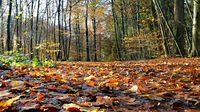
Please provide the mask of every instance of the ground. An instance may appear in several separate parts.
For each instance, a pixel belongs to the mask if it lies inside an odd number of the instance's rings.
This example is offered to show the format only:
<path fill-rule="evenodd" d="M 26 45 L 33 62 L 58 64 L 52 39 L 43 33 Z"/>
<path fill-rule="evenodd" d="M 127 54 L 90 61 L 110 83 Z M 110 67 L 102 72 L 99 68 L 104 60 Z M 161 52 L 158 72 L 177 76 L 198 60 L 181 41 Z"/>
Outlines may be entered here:
<path fill-rule="evenodd" d="M 0 70 L 0 107 L 1 111 L 15 111 L 28 112 L 32 111 L 37 112 L 54 112 L 61 111 L 78 112 L 82 111 L 91 112 L 107 112 L 111 111 L 126 112 L 142 111 L 159 112 L 179 112 L 183 111 L 188 112 L 200 112 L 200 58 L 163 58 L 160 59 L 136 61 L 114 62 L 62 62 L 50 67 L 18 67 L 11 70 Z"/>

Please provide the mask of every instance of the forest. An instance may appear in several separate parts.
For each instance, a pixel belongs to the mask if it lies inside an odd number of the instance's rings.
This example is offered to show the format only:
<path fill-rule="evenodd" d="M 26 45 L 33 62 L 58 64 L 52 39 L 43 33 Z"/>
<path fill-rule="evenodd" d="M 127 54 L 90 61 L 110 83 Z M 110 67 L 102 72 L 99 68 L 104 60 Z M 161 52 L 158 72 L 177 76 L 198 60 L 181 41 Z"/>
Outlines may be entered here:
<path fill-rule="evenodd" d="M 200 112 L 200 10 L 200 0 L 0 0 L 0 111 L 8 112 L 12 111 L 27 112 L 31 111 L 38 112 L 97 112 L 133 112 L 137 111 L 146 112 Z"/>

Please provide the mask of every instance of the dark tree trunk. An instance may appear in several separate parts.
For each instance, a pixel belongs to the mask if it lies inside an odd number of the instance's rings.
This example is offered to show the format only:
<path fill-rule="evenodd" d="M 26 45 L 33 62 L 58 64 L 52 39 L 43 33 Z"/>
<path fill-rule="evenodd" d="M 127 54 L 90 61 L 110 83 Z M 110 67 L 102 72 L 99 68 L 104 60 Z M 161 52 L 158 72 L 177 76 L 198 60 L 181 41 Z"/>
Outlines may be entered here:
<path fill-rule="evenodd" d="M 12 10 L 12 2 L 14 1 L 10 0 L 9 5 L 9 12 L 7 20 L 7 32 L 6 45 L 6 51 L 10 51 L 11 49 L 11 26 L 10 28 L 11 24 Z"/>
<path fill-rule="evenodd" d="M 32 1 L 31 5 L 32 3 L 31 8 L 31 19 L 30 24 L 31 22 L 31 30 L 30 43 L 30 58 L 32 59 L 34 54 L 33 53 L 33 18 L 34 6 L 33 8 L 34 4 L 34 0 L 32 0 Z"/>
<path fill-rule="evenodd" d="M 185 44 L 184 33 L 184 0 L 175 0 L 174 3 L 174 15 L 175 29 L 175 33 L 176 41 L 181 52 L 180 56 L 181 55 L 182 56 L 186 56 Z M 179 54 L 178 50 L 177 49 L 177 54 Z"/>
<path fill-rule="evenodd" d="M 117 53 L 118 56 L 117 56 L 120 61 L 122 57 L 121 55 L 120 44 L 119 38 L 120 36 L 120 34 L 118 30 L 119 24 L 118 26 L 118 21 L 117 16 L 115 12 L 114 0 L 111 0 L 112 10 L 113 17 L 114 21 L 115 35 L 115 41 Z"/>
<path fill-rule="evenodd" d="M 89 42 L 89 33 L 88 29 L 89 31 L 88 26 L 88 10 L 89 0 L 84 1 L 86 2 L 86 10 L 85 21 L 85 25 L 86 33 L 85 31 L 86 35 L 86 57 L 87 55 L 86 60 L 89 61 L 90 61 L 90 55 Z"/>
<path fill-rule="evenodd" d="M 62 52 L 61 39 L 61 28 L 60 19 L 60 15 L 61 11 L 60 10 L 61 4 L 61 0 L 59 0 L 58 7 L 57 12 L 58 10 L 58 31 L 59 29 L 58 33 L 59 39 L 58 37 L 59 46 L 59 50 L 57 55 L 57 59 L 60 60 L 62 59 L 62 54 L 61 50 Z"/>

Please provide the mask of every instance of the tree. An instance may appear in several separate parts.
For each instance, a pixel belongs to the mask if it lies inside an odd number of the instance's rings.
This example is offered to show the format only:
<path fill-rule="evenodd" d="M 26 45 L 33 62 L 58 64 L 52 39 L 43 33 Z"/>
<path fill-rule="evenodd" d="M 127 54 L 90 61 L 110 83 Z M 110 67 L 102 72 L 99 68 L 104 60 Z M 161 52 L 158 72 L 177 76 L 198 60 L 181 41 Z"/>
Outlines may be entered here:
<path fill-rule="evenodd" d="M 114 27 L 115 31 L 114 29 L 115 33 L 114 31 L 115 37 L 114 36 L 115 40 L 116 50 L 118 56 L 116 57 L 119 59 L 123 58 L 122 57 L 121 54 L 120 43 L 121 45 L 120 41 L 119 37 L 120 38 L 119 26 L 118 19 L 115 9 L 115 1 L 113 0 L 111 0 L 112 13 L 114 25 Z"/>
<path fill-rule="evenodd" d="M 33 56 L 33 32 L 34 34 L 33 25 L 33 21 L 34 23 L 33 19 L 34 7 L 34 0 L 32 0 L 31 3 L 31 13 L 30 26 L 31 33 L 30 36 L 30 57 L 32 60 Z"/>
<path fill-rule="evenodd" d="M 180 56 L 181 55 L 182 56 L 186 56 L 185 44 L 184 33 L 185 28 L 183 27 L 185 27 L 184 24 L 184 0 L 174 0 L 174 19 L 175 29 L 175 33 L 176 41 L 181 52 Z M 177 49 L 177 54 L 179 54 L 178 50 Z"/>
<path fill-rule="evenodd" d="M 11 24 L 12 10 L 12 6 L 13 2 L 14 1 L 10 0 L 9 5 L 9 12 L 7 20 L 7 33 L 6 44 L 6 48 L 5 46 L 6 50 L 6 51 L 10 51 L 11 49 L 11 26 L 10 28 Z"/>
<path fill-rule="evenodd" d="M 89 61 L 90 61 L 90 55 L 89 42 L 89 35 L 88 22 L 88 10 L 89 0 L 85 0 L 86 9 L 85 20 L 85 28 L 86 42 L 86 60 Z"/>
<path fill-rule="evenodd" d="M 61 13 L 61 7 L 60 9 L 61 5 L 61 0 L 59 0 L 58 3 L 57 11 L 58 13 L 58 19 L 57 17 L 58 21 L 58 30 L 59 34 L 58 32 L 59 42 L 59 50 L 57 55 L 57 59 L 61 59 L 62 58 L 62 54 L 61 49 L 62 51 L 61 40 L 61 24 L 60 19 L 61 15 L 60 17 Z"/>
<path fill-rule="evenodd" d="M 193 0 L 193 6 L 194 4 L 193 11 L 193 19 L 192 34 L 192 49 L 190 55 L 191 56 L 199 56 L 200 52 L 200 32 L 199 34 L 200 28 L 200 0 Z"/>

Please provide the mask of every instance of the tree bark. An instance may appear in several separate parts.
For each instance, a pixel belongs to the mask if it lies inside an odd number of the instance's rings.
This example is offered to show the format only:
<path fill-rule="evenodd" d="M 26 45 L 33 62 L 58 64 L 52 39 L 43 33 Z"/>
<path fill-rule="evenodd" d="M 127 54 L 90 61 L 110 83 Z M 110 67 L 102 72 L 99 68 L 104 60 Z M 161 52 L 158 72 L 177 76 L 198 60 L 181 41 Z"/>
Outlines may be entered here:
<path fill-rule="evenodd" d="M 58 19 L 57 17 L 58 21 L 58 31 L 59 29 L 58 33 L 59 39 L 58 37 L 59 46 L 59 50 L 57 55 L 57 59 L 60 60 L 61 60 L 62 56 L 62 52 L 60 51 L 62 51 L 61 40 L 61 28 L 60 19 L 60 15 L 61 11 L 60 10 L 61 4 L 61 0 L 57 1 L 59 2 L 58 5 L 58 10 L 57 8 L 58 15 Z"/>
<path fill-rule="evenodd" d="M 115 11 L 114 0 L 111 0 L 112 10 L 112 14 L 114 23 L 115 33 L 115 38 L 114 36 L 115 40 L 115 41 L 117 53 L 118 56 L 117 57 L 120 61 L 122 57 L 121 53 L 120 44 L 119 38 L 120 36 L 118 29 L 119 25 L 118 26 L 118 21 L 117 16 Z"/>
<path fill-rule="evenodd" d="M 174 17 L 175 29 L 175 33 L 176 41 L 181 52 L 181 54 L 180 55 L 185 56 L 186 56 L 185 44 L 184 29 L 184 0 L 175 0 L 174 3 Z M 178 56 L 179 54 L 178 49 L 177 51 Z"/>
<path fill-rule="evenodd" d="M 96 38 L 96 18 L 94 17 L 92 18 L 93 32 L 93 39 L 94 37 L 93 41 L 94 53 L 94 61 L 97 61 L 97 51 Z"/>
<path fill-rule="evenodd" d="M 88 10 L 89 0 L 84 1 L 86 2 L 86 9 L 85 22 L 85 28 L 86 32 L 85 30 L 86 36 L 86 57 L 87 55 L 86 60 L 89 61 L 90 61 L 90 55 L 89 42 L 89 35 L 88 22 Z"/>
<path fill-rule="evenodd" d="M 70 51 L 71 44 L 72 32 L 71 23 L 72 9 L 72 0 L 69 0 L 69 21 L 68 19 L 69 25 L 69 41 L 68 46 L 67 50 L 68 48 L 67 59 L 69 59 Z"/>
<path fill-rule="evenodd" d="M 200 52 L 200 32 L 199 34 L 200 28 L 200 0 L 194 0 L 193 3 L 194 7 L 193 8 L 193 20 L 192 35 L 192 49 L 190 55 L 191 56 L 199 56 Z"/>
<path fill-rule="evenodd" d="M 6 51 L 10 51 L 11 49 L 11 26 L 10 28 L 11 24 L 11 20 L 12 14 L 11 16 L 12 12 L 12 4 L 13 0 L 10 0 L 9 5 L 9 12 L 7 20 L 7 32 L 6 45 Z"/>

